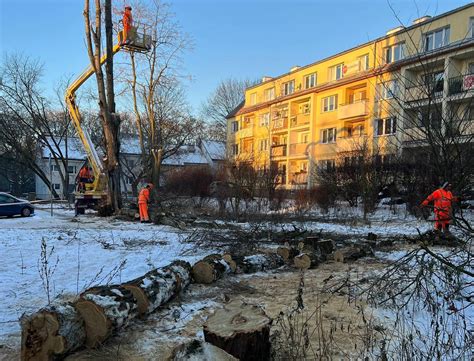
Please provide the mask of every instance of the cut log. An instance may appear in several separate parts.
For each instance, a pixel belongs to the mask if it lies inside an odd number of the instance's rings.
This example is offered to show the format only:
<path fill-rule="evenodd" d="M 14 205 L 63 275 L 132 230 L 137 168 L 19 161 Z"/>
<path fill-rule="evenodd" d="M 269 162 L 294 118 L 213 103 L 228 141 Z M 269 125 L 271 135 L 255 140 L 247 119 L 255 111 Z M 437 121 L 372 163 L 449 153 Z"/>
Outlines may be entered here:
<path fill-rule="evenodd" d="M 137 278 L 122 285 L 126 289 L 130 290 L 137 301 L 138 311 L 141 316 L 152 312 L 175 296 L 191 282 L 191 267 L 189 263 L 181 261 L 175 261 L 167 266 L 159 269 L 155 269 L 145 274 L 144 276 Z"/>
<path fill-rule="evenodd" d="M 276 253 L 282 257 L 285 263 L 286 263 L 291 260 L 300 253 L 299 252 L 297 249 L 296 249 L 292 247 L 278 247 Z"/>
<path fill-rule="evenodd" d="M 235 273 L 237 268 L 237 264 L 236 263 L 233 259 L 231 254 L 227 253 L 223 255 L 222 258 L 229 266 L 231 270 L 232 273 Z"/>
<path fill-rule="evenodd" d="M 321 260 L 319 255 L 316 253 L 302 253 L 293 258 L 293 263 L 295 268 L 301 269 L 303 270 L 311 268 L 315 268 L 319 265 Z"/>
<path fill-rule="evenodd" d="M 221 255 L 214 254 L 206 257 L 202 260 L 197 262 L 192 269 L 192 274 L 193 278 L 196 283 L 200 283 L 209 284 L 215 281 L 221 277 L 226 273 L 231 273 L 232 269 L 225 260 L 223 260 Z"/>
<path fill-rule="evenodd" d="M 265 313 L 262 308 L 254 305 L 234 301 L 224 306 L 209 317 L 203 327 L 205 341 L 206 341 L 222 349 L 242 361 L 264 361 L 270 359 L 270 343 L 269 339 L 270 327 L 272 321 Z"/>
<path fill-rule="evenodd" d="M 361 247 L 349 246 L 351 247 L 346 247 L 339 249 L 334 252 L 334 260 L 341 263 L 349 261 L 354 261 L 360 258 L 373 255 L 372 250 L 367 246 L 359 246 Z"/>
<path fill-rule="evenodd" d="M 318 240 L 316 244 L 318 249 L 323 257 L 325 257 L 325 258 L 334 251 L 334 245 L 332 240 Z"/>
<path fill-rule="evenodd" d="M 275 253 L 263 253 L 249 256 L 239 257 L 235 259 L 237 266 L 237 272 L 246 274 L 264 271 L 278 268 L 284 265 L 283 257 Z"/>
<path fill-rule="evenodd" d="M 173 350 L 170 358 L 167 358 L 167 361 L 238 361 L 238 359 L 219 348 L 207 342 L 200 340 L 193 340 L 189 342 L 181 345 L 180 345 Z"/>
<path fill-rule="evenodd" d="M 86 330 L 86 346 L 91 348 L 96 347 L 103 343 L 113 332 L 127 325 L 129 321 L 138 315 L 137 301 L 132 292 L 121 286 L 102 286 L 89 289 L 85 291 L 74 305 L 84 319 Z"/>
<path fill-rule="evenodd" d="M 37 312 L 29 316 L 23 315 L 20 321 L 22 329 L 21 354 L 21 360 L 28 361 L 48 361 L 58 356 L 62 356 L 83 346 L 86 338 L 84 322 L 75 308 L 68 304 L 54 305 L 44 308 Z"/>

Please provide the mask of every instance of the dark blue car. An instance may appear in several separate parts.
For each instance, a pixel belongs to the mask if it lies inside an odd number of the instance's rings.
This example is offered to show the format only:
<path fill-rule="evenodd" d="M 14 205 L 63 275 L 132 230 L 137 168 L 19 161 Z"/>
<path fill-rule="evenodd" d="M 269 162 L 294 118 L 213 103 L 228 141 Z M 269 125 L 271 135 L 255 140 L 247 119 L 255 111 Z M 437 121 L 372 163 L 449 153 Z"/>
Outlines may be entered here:
<path fill-rule="evenodd" d="M 15 215 L 20 215 L 23 217 L 28 217 L 34 213 L 34 208 L 29 202 L 25 200 L 19 199 L 11 195 L 6 193 L 0 192 L 0 216 L 6 216 L 11 217 Z"/>

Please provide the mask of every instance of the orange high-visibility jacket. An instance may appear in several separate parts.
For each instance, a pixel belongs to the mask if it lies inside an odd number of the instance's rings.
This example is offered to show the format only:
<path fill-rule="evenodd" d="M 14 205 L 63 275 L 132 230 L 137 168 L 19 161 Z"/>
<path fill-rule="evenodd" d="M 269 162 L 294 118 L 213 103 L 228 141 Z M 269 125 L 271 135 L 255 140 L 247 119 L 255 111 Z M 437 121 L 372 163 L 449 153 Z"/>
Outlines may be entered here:
<path fill-rule="evenodd" d="M 448 216 L 452 207 L 452 203 L 455 199 L 450 191 L 446 191 L 445 189 L 440 188 L 435 191 L 430 195 L 422 202 L 422 206 L 427 206 L 429 202 L 434 201 L 434 212 L 439 215 Z"/>
<path fill-rule="evenodd" d="M 80 169 L 79 174 L 79 178 L 91 178 L 91 174 L 88 168 L 89 167 L 84 167 Z"/>
<path fill-rule="evenodd" d="M 146 204 L 149 202 L 150 196 L 150 190 L 147 188 L 143 188 L 139 193 L 138 200 L 138 204 Z"/>
<path fill-rule="evenodd" d="M 125 29 L 129 30 L 131 27 L 133 23 L 133 18 L 131 13 L 129 10 L 125 10 L 125 11 L 123 14 L 123 25 Z"/>

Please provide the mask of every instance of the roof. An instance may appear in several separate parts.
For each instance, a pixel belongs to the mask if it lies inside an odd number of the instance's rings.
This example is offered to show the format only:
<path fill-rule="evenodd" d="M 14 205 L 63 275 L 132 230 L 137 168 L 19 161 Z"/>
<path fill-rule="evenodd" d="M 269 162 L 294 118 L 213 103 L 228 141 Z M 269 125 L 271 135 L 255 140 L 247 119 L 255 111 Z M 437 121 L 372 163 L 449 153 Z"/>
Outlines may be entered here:
<path fill-rule="evenodd" d="M 204 140 L 202 141 L 201 142 L 203 149 L 204 147 L 203 152 L 205 150 L 209 155 L 212 160 L 224 160 L 226 155 L 226 146 L 225 142 L 216 141 Z"/>
<path fill-rule="evenodd" d="M 165 165 L 183 166 L 184 165 L 205 165 L 209 163 L 206 158 L 201 151 L 199 147 L 191 145 L 183 145 L 176 153 L 167 158 L 163 160 L 162 164 Z"/>
<path fill-rule="evenodd" d="M 226 119 L 229 119 L 233 117 L 244 107 L 245 103 L 245 99 L 226 116 Z M 257 84 L 260 85 L 262 84 Z M 246 88 L 249 89 L 251 88 Z M 255 86 L 257 86 L 256 84 Z"/>
<path fill-rule="evenodd" d="M 86 159 L 87 155 L 85 151 L 79 138 L 75 137 L 69 137 L 66 139 L 61 139 L 58 143 L 59 151 L 53 144 L 53 154 L 50 150 L 46 145 L 40 143 L 41 158 L 58 157 L 61 155 L 59 154 L 54 154 L 60 151 L 63 156 L 66 156 L 66 142 L 67 144 L 67 155 L 68 159 L 82 160 Z M 48 144 L 52 144 L 52 137 L 47 137 Z"/>

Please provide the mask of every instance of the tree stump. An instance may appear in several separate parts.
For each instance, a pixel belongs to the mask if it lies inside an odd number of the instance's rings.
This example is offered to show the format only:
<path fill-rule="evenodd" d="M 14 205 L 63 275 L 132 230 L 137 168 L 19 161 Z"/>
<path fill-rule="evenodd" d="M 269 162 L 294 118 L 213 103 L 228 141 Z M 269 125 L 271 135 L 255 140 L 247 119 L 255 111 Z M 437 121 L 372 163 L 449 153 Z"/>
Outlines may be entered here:
<path fill-rule="evenodd" d="M 21 360 L 28 361 L 46 361 L 51 360 L 57 356 L 62 356 L 79 348 L 85 343 L 86 335 L 84 321 L 74 307 L 68 304 L 62 305 L 55 305 L 44 308 L 29 316 L 23 315 L 20 320 L 22 329 L 21 352 Z"/>
<path fill-rule="evenodd" d="M 276 253 L 282 257 L 285 263 L 286 263 L 291 260 L 293 260 L 293 258 L 299 254 L 299 252 L 296 248 L 290 247 L 278 247 Z"/>
<path fill-rule="evenodd" d="M 121 286 L 100 286 L 85 291 L 74 305 L 84 319 L 86 330 L 86 346 L 91 348 L 99 346 L 104 341 L 116 330 L 127 325 L 129 321 L 138 315 L 137 301 L 132 292 Z"/>
<path fill-rule="evenodd" d="M 175 261 L 167 266 L 159 269 L 155 269 L 145 274 L 144 276 L 137 278 L 122 285 L 126 289 L 130 290 L 137 301 L 138 311 L 141 316 L 152 312 L 178 294 L 181 290 L 189 285 L 191 278 L 191 267 L 188 262 L 179 261 Z"/>
<path fill-rule="evenodd" d="M 171 357 L 168 358 L 167 361 L 196 361 L 200 360 L 205 361 L 238 361 L 238 359 L 219 348 L 207 342 L 200 340 L 194 340 L 180 345 L 173 350 Z"/>
<path fill-rule="evenodd" d="M 373 255 L 372 250 L 367 246 L 357 246 L 359 247 L 352 246 L 344 247 L 335 251 L 334 254 L 334 261 L 343 263 L 349 261 L 354 261 L 360 258 L 368 256 Z"/>
<path fill-rule="evenodd" d="M 294 256 L 293 263 L 295 268 L 301 269 L 303 270 L 311 268 L 315 268 L 319 265 L 320 261 L 320 257 L 318 254 L 314 253 L 309 253 L 305 252 L 300 254 L 295 257 Z"/>
<path fill-rule="evenodd" d="M 269 360 L 270 356 L 270 343 L 269 339 L 270 327 L 272 321 L 260 307 L 244 303 L 240 301 L 234 301 L 224 306 L 209 317 L 203 327 L 205 341 L 206 341 L 222 349 L 242 361 L 262 361 Z"/>
<path fill-rule="evenodd" d="M 316 244 L 318 249 L 323 257 L 328 258 L 326 257 L 334 251 L 334 245 L 332 241 L 333 240 L 318 240 Z"/>
<path fill-rule="evenodd" d="M 221 255 L 214 254 L 206 257 L 202 260 L 197 262 L 192 269 L 192 274 L 193 278 L 196 283 L 200 283 L 209 284 L 215 281 L 221 277 L 226 273 L 232 272 L 231 268 L 227 262 L 223 260 Z"/>

